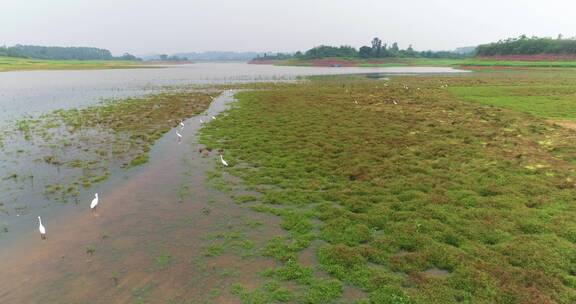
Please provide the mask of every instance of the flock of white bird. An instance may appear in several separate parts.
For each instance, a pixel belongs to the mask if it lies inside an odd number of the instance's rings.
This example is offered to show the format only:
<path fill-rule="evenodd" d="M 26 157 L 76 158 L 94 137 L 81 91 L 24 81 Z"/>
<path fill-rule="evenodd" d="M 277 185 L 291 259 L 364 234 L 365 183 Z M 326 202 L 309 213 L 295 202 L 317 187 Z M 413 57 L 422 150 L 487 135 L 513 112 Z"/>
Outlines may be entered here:
<path fill-rule="evenodd" d="M 47 232 L 46 227 L 42 224 L 42 220 L 40 216 L 38 216 L 39 226 L 38 228 L 41 236 L 42 241 L 47 239 Z M 96 192 L 94 197 L 90 204 L 90 211 L 95 212 L 99 202 L 98 192 L 97 194 Z M 176 130 L 178 144 L 182 143 L 182 135 L 179 131 L 183 132 L 185 125 L 182 119 L 179 124 L 180 126 L 180 130 Z M 220 161 L 223 166 L 228 167 L 228 162 L 225 161 L 222 154 L 220 154 Z M 204 124 L 205 122 L 201 117 L 199 123 Z M 211 116 L 212 120 L 216 119 L 216 116 Z M 210 96 L 211 100 L 214 100 L 214 97 Z"/>
<path fill-rule="evenodd" d="M 42 240 L 46 240 L 47 238 L 47 232 L 46 228 L 42 223 L 41 217 L 39 216 L 38 215 L 39 227 L 38 227 L 41 237 Z M 90 204 L 90 208 L 92 212 L 95 212 L 97 207 L 99 203 L 99 200 L 98 193 L 95 193 L 95 197 L 93 199 Z"/>

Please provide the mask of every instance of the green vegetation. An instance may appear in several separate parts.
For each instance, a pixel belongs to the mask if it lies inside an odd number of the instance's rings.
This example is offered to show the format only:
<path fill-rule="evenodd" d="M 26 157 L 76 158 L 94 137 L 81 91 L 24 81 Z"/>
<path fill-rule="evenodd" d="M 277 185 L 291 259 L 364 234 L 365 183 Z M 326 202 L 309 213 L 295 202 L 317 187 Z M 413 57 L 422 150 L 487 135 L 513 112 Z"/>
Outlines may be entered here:
<path fill-rule="evenodd" d="M 491 66 L 514 67 L 576 67 L 573 56 L 576 56 L 576 38 L 563 39 L 561 35 L 556 39 L 533 37 L 529 38 L 523 35 L 518 38 L 512 38 L 489 44 L 481 45 L 476 48 L 461 48 L 463 51 L 415 51 L 410 44 L 405 50 L 400 49 L 396 42 L 389 46 L 377 37 L 372 40 L 370 46 L 362 46 L 358 50 L 350 46 L 342 46 L 338 47 L 322 45 L 311 49 L 303 53 L 299 52 L 292 54 L 282 54 L 258 56 L 254 61 L 274 60 L 276 64 L 285 65 L 373 66 L 416 65 L 452 66 L 480 66 L 487 67 Z M 480 57 L 472 58 L 475 54 Z"/>
<path fill-rule="evenodd" d="M 109 50 L 90 47 L 64 47 L 25 45 L 16 45 L 11 47 L 0 47 L 0 56 L 41 59 L 58 60 L 138 60 L 135 56 L 126 53 L 122 56 L 118 57 L 114 57 Z"/>
<path fill-rule="evenodd" d="M 427 58 L 462 58 L 469 57 L 469 54 L 446 51 L 431 51 L 431 50 L 419 52 L 414 50 L 410 44 L 405 50 L 401 50 L 396 42 L 393 43 L 389 46 L 376 36 L 371 42 L 371 46 L 363 46 L 358 50 L 351 46 L 341 46 L 337 47 L 333 46 L 321 45 L 313 48 L 303 53 L 299 51 L 293 54 L 287 54 L 277 53 L 276 55 L 266 54 L 263 56 L 258 55 L 253 61 L 266 60 L 276 60 L 299 59 L 318 59 L 335 57 L 340 58 Z"/>
<path fill-rule="evenodd" d="M 517 38 L 510 38 L 493 43 L 481 45 L 477 46 L 476 53 L 479 56 L 512 55 L 525 55 L 548 54 L 564 54 L 576 55 L 576 38 L 563 39 L 561 34 L 555 39 L 544 37 L 527 37 L 525 34 Z"/>
<path fill-rule="evenodd" d="M 543 118 L 548 118 L 556 120 L 576 120 L 576 108 L 574 105 L 574 94 L 576 94 L 576 90 L 572 85 L 550 84 L 536 86 L 528 84 L 520 85 L 507 85 L 472 87 L 453 87 L 449 90 L 464 99 L 484 104 L 491 105 L 519 110 L 530 113 Z"/>
<path fill-rule="evenodd" d="M 147 283 L 141 287 L 132 289 L 132 303 L 137 304 L 141 304 L 148 303 L 147 299 L 150 294 L 157 288 L 158 284 L 159 283 L 149 282 Z"/>
<path fill-rule="evenodd" d="M 576 85 L 576 73 L 569 70 L 558 71 L 496 72 L 459 76 L 394 77 L 389 83 L 358 77 L 328 77 L 297 84 L 276 84 L 262 90 L 239 92 L 237 105 L 203 129 L 201 141 L 210 148 L 223 148 L 230 163 L 243 165 L 224 169 L 242 178 L 248 188 L 260 190 L 261 195 L 248 200 L 238 199 L 243 205 L 281 217 L 288 235 L 270 240 L 262 254 L 277 259 L 281 266 L 265 272 L 266 282 L 257 289 L 249 290 L 239 284 L 232 288 L 244 303 L 296 302 L 303 303 L 325 303 L 342 296 L 342 285 L 351 284 L 366 292 L 370 303 L 571 303 L 576 301 L 576 204 L 576 145 L 573 140 L 574 132 L 547 122 L 548 118 L 574 119 L 576 104 L 569 101 Z M 302 258 L 304 250 L 309 250 L 312 243 L 318 244 L 313 265 Z M 332 278 L 322 282 L 315 271 L 327 272 Z M 559 111 L 548 103 L 558 104 Z"/>
<path fill-rule="evenodd" d="M 141 63 L 134 61 L 124 61 L 86 60 L 50 60 L 34 59 L 10 57 L 4 57 L 0 55 L 0 72 L 6 71 L 29 70 L 66 70 L 101 69 L 112 69 L 133 68 L 144 67 Z"/>
<path fill-rule="evenodd" d="M 171 255 L 166 253 L 165 253 L 158 255 L 155 259 L 155 264 L 156 268 L 160 269 L 164 269 L 168 267 L 173 263 L 173 259 Z"/>

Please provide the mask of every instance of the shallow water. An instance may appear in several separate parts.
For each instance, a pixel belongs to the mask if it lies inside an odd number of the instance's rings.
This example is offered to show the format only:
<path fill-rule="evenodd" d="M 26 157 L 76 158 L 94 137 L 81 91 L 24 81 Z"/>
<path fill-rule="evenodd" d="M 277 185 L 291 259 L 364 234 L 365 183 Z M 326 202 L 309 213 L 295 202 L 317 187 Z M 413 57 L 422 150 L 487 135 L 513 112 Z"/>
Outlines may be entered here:
<path fill-rule="evenodd" d="M 243 63 L 198 63 L 194 64 L 169 66 L 163 68 L 88 70 L 56 71 L 24 71 L 0 73 L 0 123 L 4 120 L 17 118 L 26 115 L 36 115 L 52 110 L 80 107 L 98 102 L 104 98 L 117 98 L 153 92 L 170 85 L 197 84 L 218 84 L 261 81 L 278 81 L 295 79 L 299 76 L 340 74 L 379 73 L 389 74 L 434 73 L 456 73 L 464 71 L 443 67 L 399 67 L 365 68 L 344 67 L 340 68 L 318 67 L 289 67 L 266 65 L 254 65 Z"/>
<path fill-rule="evenodd" d="M 257 284 L 260 279 L 252 269 L 261 269 L 275 265 L 273 260 L 255 257 L 254 253 L 271 237 L 283 234 L 277 219 L 242 208 L 234 204 L 228 194 L 217 191 L 207 186 L 207 172 L 217 164 L 216 154 L 204 158 L 198 152 L 196 132 L 200 127 L 200 117 L 205 120 L 223 110 L 232 99 L 230 92 L 214 101 L 205 115 L 186 121 L 181 145 L 177 142 L 174 130 L 159 140 L 152 150 L 150 163 L 129 173 L 131 178 L 113 180 L 99 187 L 100 203 L 96 213 L 88 211 L 89 198 L 75 209 L 42 212 L 43 222 L 47 229 L 47 241 L 41 241 L 36 230 L 36 215 L 22 215 L 32 229 L 20 232 L 18 241 L 0 251 L 0 303 L 147 303 L 163 303 L 168 300 L 200 302 L 210 295 L 209 291 L 238 282 L 250 285 Z M 227 235 L 240 244 L 247 241 L 248 233 L 254 248 L 226 245 L 222 253 L 211 259 L 204 254 L 212 244 L 225 244 Z M 218 294 L 218 302 L 235 302 L 228 292 Z M 257 221 L 262 224 L 256 228 L 246 223 Z M 181 187 L 186 187 L 186 194 L 181 194 Z"/>

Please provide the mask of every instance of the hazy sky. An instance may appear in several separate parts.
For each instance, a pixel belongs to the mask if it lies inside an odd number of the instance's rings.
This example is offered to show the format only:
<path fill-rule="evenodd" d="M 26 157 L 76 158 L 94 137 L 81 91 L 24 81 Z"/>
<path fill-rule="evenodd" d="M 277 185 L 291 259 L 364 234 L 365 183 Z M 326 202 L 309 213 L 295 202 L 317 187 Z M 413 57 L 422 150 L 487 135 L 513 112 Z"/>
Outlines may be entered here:
<path fill-rule="evenodd" d="M 92 46 L 110 49 L 115 54 L 126 52 L 141 54 L 160 52 L 171 53 L 187 51 L 225 50 L 242 51 L 287 51 L 304 50 L 320 44 L 360 46 L 368 43 L 375 35 L 385 42 L 399 42 L 401 49 L 412 43 L 416 50 L 432 49 L 438 50 L 478 44 L 522 34 L 553 36 L 562 33 L 566 36 L 576 36 L 576 0 L 487 0 L 477 1 L 455 0 L 287 0 L 280 1 L 265 0 L 0 0 L 0 45 L 29 44 L 71 46 Z"/>

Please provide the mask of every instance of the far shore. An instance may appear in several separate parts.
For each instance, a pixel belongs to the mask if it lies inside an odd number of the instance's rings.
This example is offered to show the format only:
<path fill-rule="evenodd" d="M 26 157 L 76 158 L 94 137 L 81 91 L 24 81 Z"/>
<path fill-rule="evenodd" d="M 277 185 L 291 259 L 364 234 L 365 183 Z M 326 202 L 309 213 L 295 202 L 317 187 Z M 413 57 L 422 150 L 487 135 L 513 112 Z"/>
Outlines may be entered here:
<path fill-rule="evenodd" d="M 463 59 L 441 58 L 359 58 L 337 57 L 309 59 L 304 58 L 279 60 L 271 59 L 255 59 L 248 62 L 251 64 L 262 64 L 286 66 L 302 66 L 325 67 L 387 67 L 410 66 L 435 66 L 458 67 L 473 67 L 483 68 L 487 67 L 506 68 L 576 68 L 576 60 L 565 58 L 553 58 L 549 56 L 537 56 L 528 58 L 524 57 L 503 57 L 498 57 L 464 58 Z"/>
<path fill-rule="evenodd" d="M 83 70 L 106 69 L 124 69 L 147 68 L 159 68 L 158 64 L 148 62 L 136 61 L 112 60 L 46 60 L 26 58 L 8 57 L 4 57 L 0 56 L 0 72 L 15 71 L 49 70 Z"/>

